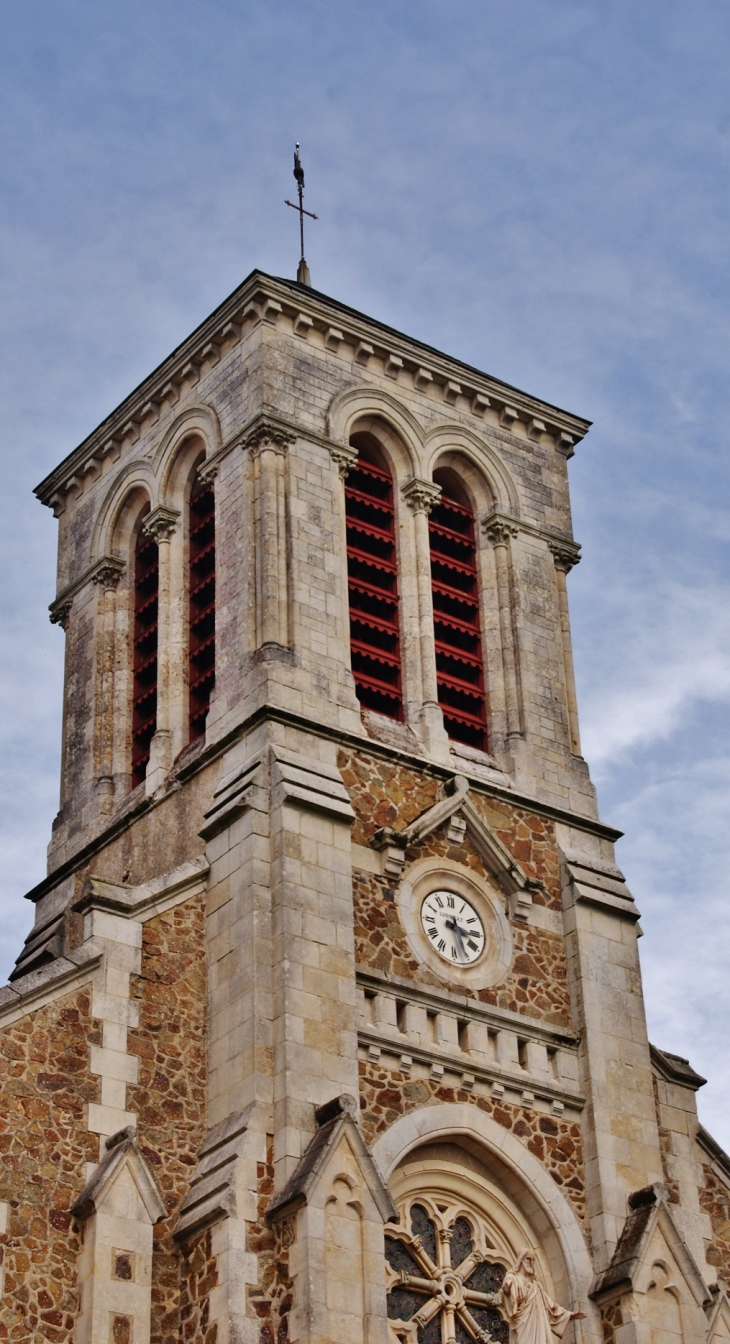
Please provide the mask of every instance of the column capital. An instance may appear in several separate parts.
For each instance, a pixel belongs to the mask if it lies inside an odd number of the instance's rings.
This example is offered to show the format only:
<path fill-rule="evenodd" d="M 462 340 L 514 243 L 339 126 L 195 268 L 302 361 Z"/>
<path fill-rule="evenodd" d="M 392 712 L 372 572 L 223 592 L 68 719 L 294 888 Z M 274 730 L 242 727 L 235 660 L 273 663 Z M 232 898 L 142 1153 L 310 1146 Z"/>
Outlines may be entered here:
<path fill-rule="evenodd" d="M 49 619 L 52 624 L 59 624 L 65 632 L 67 629 L 73 602 L 73 595 L 69 595 L 56 600 L 49 606 Z"/>
<path fill-rule="evenodd" d="M 581 561 L 580 546 L 576 543 L 566 540 L 555 539 L 547 542 L 553 557 L 556 569 L 561 570 L 566 574 Z"/>
<path fill-rule="evenodd" d="M 344 480 L 356 464 L 358 457 L 358 449 L 348 444 L 331 443 L 329 446 L 330 455 L 333 461 L 337 466 L 339 474 Z"/>
<path fill-rule="evenodd" d="M 262 415 L 241 441 L 241 446 L 249 451 L 252 458 L 267 449 L 272 450 L 280 454 L 286 454 L 290 445 L 295 441 L 296 437 L 294 432 L 267 415 Z"/>
<path fill-rule="evenodd" d="M 519 529 L 517 523 L 511 516 L 494 511 L 482 520 L 482 530 L 494 547 L 507 546 L 511 537 L 517 536 Z"/>
<path fill-rule="evenodd" d="M 104 555 L 98 562 L 91 575 L 92 582 L 106 590 L 115 589 L 118 584 L 125 567 L 124 561 L 118 557 L 110 555 Z"/>
<path fill-rule="evenodd" d="M 219 465 L 218 456 L 203 461 L 198 468 L 197 473 L 198 478 L 205 486 L 211 486 L 218 474 Z"/>
<path fill-rule="evenodd" d="M 158 545 L 164 541 L 168 541 L 176 529 L 180 518 L 180 511 L 160 504 L 147 516 L 143 524 L 143 531 L 145 535 L 152 537 L 157 541 Z"/>
<path fill-rule="evenodd" d="M 410 508 L 415 514 L 422 513 L 429 514 L 433 508 L 439 501 L 442 493 L 441 487 L 432 481 L 417 477 L 413 477 L 401 488 L 401 494 Z"/>

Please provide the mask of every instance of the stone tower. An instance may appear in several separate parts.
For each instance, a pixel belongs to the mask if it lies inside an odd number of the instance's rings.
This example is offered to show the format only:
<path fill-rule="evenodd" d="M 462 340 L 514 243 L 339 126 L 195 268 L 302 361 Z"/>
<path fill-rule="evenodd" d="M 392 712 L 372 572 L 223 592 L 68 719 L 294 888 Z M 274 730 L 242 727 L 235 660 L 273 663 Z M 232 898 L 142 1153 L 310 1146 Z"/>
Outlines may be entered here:
<path fill-rule="evenodd" d="M 730 1160 L 697 1122 L 694 1093 L 703 1081 L 685 1061 L 648 1045 L 637 951 L 638 912 L 613 855 L 618 832 L 600 821 L 579 738 L 565 579 L 580 555 L 572 535 L 566 465 L 589 425 L 303 286 L 254 272 L 36 491 L 59 519 L 58 595 L 50 610 L 66 637 L 61 803 L 50 843 L 48 877 L 30 893 L 36 920 L 0 1002 L 0 1242 L 4 1253 L 1 1339 L 86 1344 L 442 1344 L 536 1339 L 510 1310 L 504 1279 L 528 1248 L 545 1294 L 573 1312 L 565 1338 L 600 1344 L 730 1340 L 724 1277 L 730 1264 Z"/>

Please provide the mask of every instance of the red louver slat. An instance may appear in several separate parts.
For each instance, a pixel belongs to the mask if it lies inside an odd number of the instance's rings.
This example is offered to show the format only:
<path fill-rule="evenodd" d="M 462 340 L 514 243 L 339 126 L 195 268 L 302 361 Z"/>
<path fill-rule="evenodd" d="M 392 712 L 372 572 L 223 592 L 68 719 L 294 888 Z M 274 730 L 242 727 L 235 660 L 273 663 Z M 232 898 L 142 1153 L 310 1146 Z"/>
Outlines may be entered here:
<path fill-rule="evenodd" d="M 357 439 L 352 441 L 359 450 L 357 462 L 347 478 L 345 486 L 352 669 L 358 698 L 363 706 L 394 719 L 402 719 L 401 665 L 398 612 L 397 572 L 392 479 L 389 470 L 377 460 L 377 449 Z"/>
<path fill-rule="evenodd" d="M 192 492 L 190 501 L 189 562 L 189 655 L 188 678 L 189 708 L 189 738 L 191 742 L 203 736 L 215 678 L 215 609 L 216 587 L 215 512 L 214 492 L 208 485 L 198 481 Z"/>
<path fill-rule="evenodd" d="M 144 781 L 150 756 L 150 743 L 156 729 L 157 715 L 157 655 L 158 633 L 158 548 L 155 539 L 145 536 L 141 526 L 137 538 L 135 553 L 134 594 L 134 629 L 132 755 L 132 788 Z"/>
<path fill-rule="evenodd" d="M 452 739 L 480 749 L 487 749 L 487 727 L 473 515 L 470 508 L 459 500 L 447 484 L 442 483 L 442 496 L 429 517 L 429 527 L 438 691 L 446 729 Z"/>

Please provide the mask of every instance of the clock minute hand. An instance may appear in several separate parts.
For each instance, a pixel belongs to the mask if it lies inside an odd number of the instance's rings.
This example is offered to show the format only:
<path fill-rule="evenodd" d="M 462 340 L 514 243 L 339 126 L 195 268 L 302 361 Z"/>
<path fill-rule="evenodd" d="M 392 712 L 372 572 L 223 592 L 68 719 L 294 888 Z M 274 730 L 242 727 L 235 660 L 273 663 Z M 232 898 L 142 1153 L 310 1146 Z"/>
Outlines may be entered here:
<path fill-rule="evenodd" d="M 447 918 L 445 922 L 446 923 L 446 927 L 454 930 L 458 941 L 463 959 L 468 960 L 468 955 L 463 940 L 462 931 L 454 918 Z"/>

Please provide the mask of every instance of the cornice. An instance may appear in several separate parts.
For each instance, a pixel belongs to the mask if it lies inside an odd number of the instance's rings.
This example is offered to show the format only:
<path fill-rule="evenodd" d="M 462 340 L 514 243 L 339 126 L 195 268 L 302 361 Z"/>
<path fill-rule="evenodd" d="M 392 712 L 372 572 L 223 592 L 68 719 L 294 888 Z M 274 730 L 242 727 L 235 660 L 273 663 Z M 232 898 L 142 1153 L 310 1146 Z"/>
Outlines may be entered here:
<path fill-rule="evenodd" d="M 590 422 L 536 398 L 412 338 L 317 291 L 255 270 L 71 453 L 36 487 L 35 494 L 47 506 L 62 508 L 65 494 L 79 492 L 85 476 L 97 477 L 106 456 L 117 457 L 125 437 L 135 442 L 145 421 L 157 422 L 162 404 L 176 404 L 182 385 L 198 383 L 202 365 L 219 363 L 222 349 L 238 343 L 246 331 L 260 324 L 275 326 L 283 314 L 291 320 L 293 333 L 305 341 L 314 327 L 323 334 L 325 347 L 336 352 L 344 345 L 362 368 L 375 356 L 383 360 L 385 374 L 395 378 L 402 368 L 413 375 L 415 387 L 438 387 L 446 405 L 453 405 L 460 395 L 468 398 L 473 416 L 483 417 L 488 407 L 497 409 L 502 427 L 509 431 L 518 419 L 524 424 L 528 437 L 537 440 L 544 431 L 554 436 L 557 450 L 567 457 L 590 428 Z"/>
<path fill-rule="evenodd" d="M 559 557 L 564 557 L 566 567 L 571 568 L 580 562 L 581 545 L 566 535 L 499 511 L 493 511 L 481 519 L 482 531 L 496 544 L 505 544 L 509 537 L 524 533 L 546 542 L 557 564 Z"/>
<path fill-rule="evenodd" d="M 669 1083 L 683 1087 L 695 1092 L 701 1087 L 706 1084 L 707 1080 L 694 1070 L 687 1060 L 682 1057 L 661 1050 L 650 1043 L 650 1054 L 652 1066 L 657 1073 Z"/>
<path fill-rule="evenodd" d="M 235 743 L 264 722 L 269 721 L 310 733 L 321 738 L 429 773 L 443 783 L 453 777 L 453 767 L 439 765 L 433 761 L 357 734 L 329 727 L 282 708 L 266 704 L 235 726 L 222 738 L 211 743 L 176 771 L 169 791 L 151 798 L 142 795 L 130 803 L 131 795 L 124 801 L 129 810 L 120 812 L 106 828 L 25 894 L 25 898 L 35 903 L 66 877 L 76 871 L 114 839 L 128 829 L 139 816 L 162 805 L 170 793 L 226 753 Z M 474 792 L 523 808 L 552 821 L 612 842 L 622 838 L 623 832 L 596 819 L 546 804 L 528 795 L 491 784 L 467 771 L 461 761 L 459 773 L 465 775 Z"/>
<path fill-rule="evenodd" d="M 428 985 L 365 965 L 360 964 L 355 967 L 357 985 L 394 997 L 406 997 L 432 1010 L 452 1012 L 472 1020 L 482 1021 L 495 1028 L 525 1033 L 547 1045 L 576 1049 L 580 1042 L 580 1035 L 570 1028 L 557 1026 L 531 1016 L 484 1003 L 472 997 L 441 986 Z"/>
<path fill-rule="evenodd" d="M 49 616 L 52 624 L 60 624 L 65 629 L 74 596 L 90 582 L 114 586 L 123 573 L 125 565 L 123 560 L 113 555 L 105 555 L 87 567 L 79 577 L 60 591 L 49 607 Z"/>

